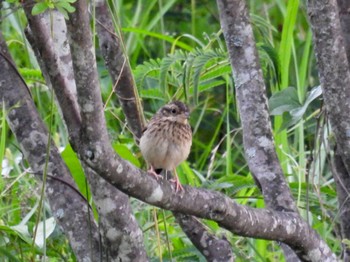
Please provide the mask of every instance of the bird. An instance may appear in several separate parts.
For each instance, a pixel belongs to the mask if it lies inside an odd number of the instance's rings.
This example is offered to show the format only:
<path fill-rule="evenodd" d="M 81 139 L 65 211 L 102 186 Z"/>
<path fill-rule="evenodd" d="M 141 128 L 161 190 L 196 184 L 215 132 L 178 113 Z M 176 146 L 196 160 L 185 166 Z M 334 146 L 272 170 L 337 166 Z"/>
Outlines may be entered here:
<path fill-rule="evenodd" d="M 161 177 L 159 170 L 164 169 L 167 175 L 167 171 L 171 171 L 174 175 L 175 179 L 170 180 L 175 183 L 175 191 L 183 190 L 183 187 L 180 182 L 176 170 L 176 168 L 179 164 L 187 159 L 192 145 L 192 131 L 188 120 L 190 113 L 188 107 L 183 103 L 179 101 L 172 101 L 159 109 L 146 126 L 140 139 L 140 149 L 143 156 L 149 167 L 148 173 L 156 177 L 156 179 Z"/>

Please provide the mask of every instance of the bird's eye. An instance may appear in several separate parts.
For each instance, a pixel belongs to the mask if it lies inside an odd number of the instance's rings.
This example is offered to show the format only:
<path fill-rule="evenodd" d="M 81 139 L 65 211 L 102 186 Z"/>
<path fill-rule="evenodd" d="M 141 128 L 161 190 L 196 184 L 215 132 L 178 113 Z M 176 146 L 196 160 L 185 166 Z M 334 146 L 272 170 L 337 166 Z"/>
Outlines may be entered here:
<path fill-rule="evenodd" d="M 172 110 L 171 108 L 171 113 L 174 114 L 178 113 L 177 112 L 177 111 L 174 107 Z"/>

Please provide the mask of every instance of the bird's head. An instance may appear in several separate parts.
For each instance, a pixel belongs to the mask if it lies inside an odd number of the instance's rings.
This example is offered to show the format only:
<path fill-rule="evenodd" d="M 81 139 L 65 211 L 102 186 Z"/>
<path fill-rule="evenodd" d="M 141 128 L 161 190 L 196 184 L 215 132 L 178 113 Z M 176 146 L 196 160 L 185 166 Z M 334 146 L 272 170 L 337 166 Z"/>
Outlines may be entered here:
<path fill-rule="evenodd" d="M 161 116 L 168 118 L 169 120 L 178 122 L 183 124 L 187 124 L 188 122 L 189 115 L 190 113 L 188 107 L 183 103 L 179 101 L 173 101 L 163 106 L 158 112 Z"/>

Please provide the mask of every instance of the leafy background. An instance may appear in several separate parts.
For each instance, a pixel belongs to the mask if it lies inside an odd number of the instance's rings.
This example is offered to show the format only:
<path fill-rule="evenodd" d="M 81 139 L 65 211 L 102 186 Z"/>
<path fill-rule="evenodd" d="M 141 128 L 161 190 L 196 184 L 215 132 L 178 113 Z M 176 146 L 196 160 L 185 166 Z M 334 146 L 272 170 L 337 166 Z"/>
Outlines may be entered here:
<path fill-rule="evenodd" d="M 177 168 L 182 183 L 221 191 L 241 204 L 259 208 L 265 207 L 262 196 L 255 184 L 245 162 L 242 141 L 242 134 L 234 87 L 228 55 L 219 22 L 219 17 L 215 1 L 207 0 L 167 0 L 132 1 L 110 0 L 109 4 L 118 33 L 122 36 L 147 119 L 162 105 L 173 99 L 184 100 L 190 107 L 192 112 L 190 120 L 194 135 L 192 150 L 188 160 Z M 266 85 L 277 151 L 287 179 L 302 215 L 338 255 L 341 251 L 335 186 L 329 167 L 329 144 L 332 139 L 322 106 L 321 94 L 312 47 L 312 39 L 304 1 L 270 0 L 249 0 L 250 13 Z M 14 138 L 6 124 L 6 110 L 1 111 L 1 129 L 0 160 L 2 164 L 0 179 L 0 257 L 4 261 L 34 261 L 42 259 L 49 261 L 76 261 L 65 237 L 53 220 L 48 204 L 41 192 L 42 184 L 35 179 L 22 155 Z M 1 29 L 20 72 L 28 84 L 39 112 L 51 130 L 53 137 L 83 194 L 94 204 L 78 160 L 68 143 L 67 133 L 58 110 L 52 99 L 52 94 L 46 85 L 35 58 L 24 36 L 26 19 L 18 1 L 8 0 L 3 3 L 1 15 Z M 144 234 L 146 248 L 151 261 L 205 261 L 179 228 L 170 212 L 155 208 L 132 199 L 133 209 Z M 112 84 L 98 48 L 98 41 L 95 41 L 99 74 L 103 99 L 107 102 L 105 112 L 110 137 L 117 152 L 138 167 L 147 168 L 125 123 L 125 118 L 118 105 L 108 98 L 112 91 Z M 220 228 L 213 221 L 205 221 L 209 230 L 230 240 L 238 261 L 285 261 L 277 242 L 251 239 L 236 236 Z M 37 2 L 36 13 L 57 8 L 66 15 L 73 10 L 71 4 L 74 0 L 46 0 Z M 33 241 L 34 230 L 37 226 L 36 241 Z"/>

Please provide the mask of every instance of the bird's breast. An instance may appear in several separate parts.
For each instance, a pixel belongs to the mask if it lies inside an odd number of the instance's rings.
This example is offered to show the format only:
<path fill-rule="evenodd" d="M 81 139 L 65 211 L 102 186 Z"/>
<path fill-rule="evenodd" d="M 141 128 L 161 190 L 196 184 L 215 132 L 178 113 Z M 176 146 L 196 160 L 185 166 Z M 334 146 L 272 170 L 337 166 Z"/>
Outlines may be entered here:
<path fill-rule="evenodd" d="M 140 148 L 145 160 L 155 168 L 160 168 L 168 170 L 172 170 L 189 156 L 192 140 L 191 126 L 169 121 L 164 121 L 161 125 L 156 126 L 152 125 L 149 126 L 141 138 L 140 143 Z"/>

